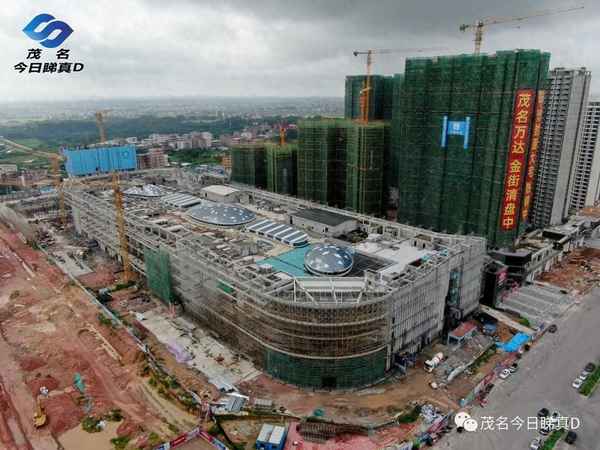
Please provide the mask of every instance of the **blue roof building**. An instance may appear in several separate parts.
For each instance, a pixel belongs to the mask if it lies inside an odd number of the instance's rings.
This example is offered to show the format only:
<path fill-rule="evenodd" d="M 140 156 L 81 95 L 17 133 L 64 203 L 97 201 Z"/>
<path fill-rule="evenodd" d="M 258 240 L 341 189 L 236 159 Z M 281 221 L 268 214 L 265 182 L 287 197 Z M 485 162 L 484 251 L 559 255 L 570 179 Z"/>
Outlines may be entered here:
<path fill-rule="evenodd" d="M 287 435 L 287 428 L 282 426 L 277 426 L 268 424 L 264 424 L 260 432 L 256 442 L 256 450 L 283 450 Z"/>

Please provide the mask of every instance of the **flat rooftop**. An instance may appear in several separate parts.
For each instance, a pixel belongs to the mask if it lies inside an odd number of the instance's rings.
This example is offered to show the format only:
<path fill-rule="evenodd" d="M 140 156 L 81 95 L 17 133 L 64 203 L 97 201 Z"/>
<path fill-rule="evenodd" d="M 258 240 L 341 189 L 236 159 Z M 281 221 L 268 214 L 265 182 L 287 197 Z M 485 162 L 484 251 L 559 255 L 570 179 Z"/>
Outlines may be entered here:
<path fill-rule="evenodd" d="M 293 216 L 305 219 L 310 220 L 330 226 L 337 226 L 343 223 L 350 221 L 357 220 L 352 217 L 317 208 L 306 208 L 308 209 L 303 209 L 291 215 Z"/>

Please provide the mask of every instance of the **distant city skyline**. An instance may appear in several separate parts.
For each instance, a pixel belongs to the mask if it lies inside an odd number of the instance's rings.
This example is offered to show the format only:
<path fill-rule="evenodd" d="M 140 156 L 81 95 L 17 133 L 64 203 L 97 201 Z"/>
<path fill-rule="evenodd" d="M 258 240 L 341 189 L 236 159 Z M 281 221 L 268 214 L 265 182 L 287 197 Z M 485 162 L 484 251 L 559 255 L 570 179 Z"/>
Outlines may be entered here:
<path fill-rule="evenodd" d="M 90 99 L 207 96 L 240 97 L 343 97 L 345 75 L 364 73 L 364 60 L 351 55 L 354 49 L 444 47 L 449 50 L 433 53 L 454 54 L 473 52 L 473 35 L 459 32 L 459 25 L 482 17 L 527 15 L 545 9 L 570 7 L 560 0 L 528 1 L 508 0 L 504 2 L 459 0 L 450 2 L 381 0 L 375 5 L 352 0 L 332 0 L 325 2 L 259 0 L 252 2 L 238 0 L 214 1 L 175 0 L 166 4 L 158 0 L 105 1 L 79 3 L 66 0 L 50 0 L 41 5 L 31 0 L 12 1 L 0 8 L 0 35 L 4 56 L 0 73 L 0 102 Z M 594 47 L 596 30 L 600 24 L 600 3 L 585 0 L 585 10 L 488 27 L 483 44 L 483 52 L 517 48 L 538 48 L 552 53 L 551 67 L 586 67 L 592 71 L 592 94 L 600 92 L 600 82 L 593 74 L 600 71 L 600 57 Z M 42 47 L 23 33 L 22 28 L 39 13 L 48 13 L 69 24 L 74 30 L 61 47 L 71 49 L 71 60 L 85 63 L 85 69 L 76 73 L 20 73 L 12 67 L 20 62 L 27 62 L 28 48 L 41 48 L 51 62 L 57 49 Z M 374 72 L 385 74 L 404 72 L 404 58 L 399 55 L 383 55 L 375 57 Z"/>

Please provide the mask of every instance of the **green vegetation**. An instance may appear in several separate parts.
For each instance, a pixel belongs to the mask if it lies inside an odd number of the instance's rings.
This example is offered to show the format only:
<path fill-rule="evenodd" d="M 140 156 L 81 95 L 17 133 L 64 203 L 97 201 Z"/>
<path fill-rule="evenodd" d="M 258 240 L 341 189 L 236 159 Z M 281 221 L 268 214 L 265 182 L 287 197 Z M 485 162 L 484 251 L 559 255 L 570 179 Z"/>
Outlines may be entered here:
<path fill-rule="evenodd" d="M 17 164 L 18 168 L 26 167 L 30 169 L 45 168 L 50 166 L 50 160 L 47 158 L 29 153 L 25 151 L 13 149 L 9 149 L 0 151 L 0 163 L 5 164 Z"/>
<path fill-rule="evenodd" d="M 125 283 L 120 283 L 116 284 L 114 288 L 110 291 L 113 292 L 119 291 L 119 290 L 128 288 L 134 285 L 135 283 L 135 281 L 129 281 Z"/>
<path fill-rule="evenodd" d="M 89 433 L 92 433 L 101 431 L 101 428 L 99 426 L 99 422 L 102 420 L 93 416 L 86 416 L 82 421 L 81 423 L 83 430 Z"/>
<path fill-rule="evenodd" d="M 153 448 L 162 442 L 162 440 L 160 436 L 156 433 L 155 432 L 151 432 L 148 437 L 148 444 Z"/>
<path fill-rule="evenodd" d="M 579 389 L 579 391 L 581 394 L 589 397 L 594 391 L 600 381 L 600 362 L 594 371 L 589 376 Z"/>
<path fill-rule="evenodd" d="M 207 131 L 218 137 L 222 134 L 230 134 L 236 131 L 241 131 L 246 127 L 256 124 L 256 120 L 239 116 L 220 119 L 204 117 L 195 117 L 179 115 L 171 117 L 148 115 L 132 118 L 111 117 L 109 113 L 105 120 L 108 138 L 119 137 L 123 138 L 133 136 L 141 138 L 153 133 L 176 133 L 181 134 L 193 131 Z M 0 134 L 11 140 L 48 149 L 57 149 L 62 146 L 88 145 L 99 141 L 98 131 L 94 118 L 83 120 L 43 120 L 14 125 L 6 125 L 0 126 Z M 295 123 L 298 118 L 273 116 L 260 121 L 273 124 L 284 120 L 288 123 Z M 289 132 L 288 139 L 294 139 L 293 133 Z"/>
<path fill-rule="evenodd" d="M 15 139 L 14 142 L 29 147 L 33 149 L 36 149 L 45 150 L 44 143 L 42 140 L 35 138 L 24 138 L 20 139 Z"/>
<path fill-rule="evenodd" d="M 112 320 L 107 317 L 103 314 L 102 313 L 98 313 L 98 320 L 100 324 L 104 326 L 113 327 L 113 323 Z"/>
<path fill-rule="evenodd" d="M 124 416 L 121 410 L 117 408 L 116 408 L 114 409 L 113 409 L 108 413 L 104 415 L 104 419 L 108 421 L 118 422 L 122 420 Z"/>
<path fill-rule="evenodd" d="M 550 450 L 554 448 L 557 442 L 558 442 L 565 432 L 564 428 L 559 430 L 556 430 L 551 433 L 549 437 L 545 440 L 543 445 L 540 450 Z"/>
<path fill-rule="evenodd" d="M 530 321 L 527 318 L 523 317 L 521 318 L 520 318 L 518 322 L 522 325 L 527 327 L 531 327 Z"/>
<path fill-rule="evenodd" d="M 420 414 L 421 410 L 421 406 L 417 404 L 412 410 L 408 412 L 398 416 L 396 419 L 398 423 L 402 424 L 406 424 L 415 422 L 418 418 Z"/>
<path fill-rule="evenodd" d="M 172 432 L 176 434 L 180 432 L 180 428 L 175 425 L 171 423 L 168 423 L 168 429 Z"/>
<path fill-rule="evenodd" d="M 121 436 L 123 437 L 119 437 L 111 439 L 110 441 L 113 445 L 115 449 L 116 450 L 124 450 L 127 446 L 131 438 L 127 436 Z"/>
<path fill-rule="evenodd" d="M 477 369 L 488 361 L 492 356 L 496 354 L 496 348 L 497 347 L 493 346 L 488 349 L 474 361 L 470 368 L 473 370 Z"/>

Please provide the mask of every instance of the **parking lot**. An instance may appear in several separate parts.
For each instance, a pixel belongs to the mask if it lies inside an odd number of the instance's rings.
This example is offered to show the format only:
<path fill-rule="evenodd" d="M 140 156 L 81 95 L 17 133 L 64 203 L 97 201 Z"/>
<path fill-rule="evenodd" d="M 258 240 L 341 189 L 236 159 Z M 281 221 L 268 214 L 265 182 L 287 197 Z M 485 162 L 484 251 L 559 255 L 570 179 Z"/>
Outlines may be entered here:
<path fill-rule="evenodd" d="M 547 334 L 521 359 L 519 371 L 505 380 L 498 380 L 489 397 L 489 403 L 485 408 L 475 407 L 470 414 L 479 422 L 480 428 L 476 432 L 459 434 L 454 431 L 437 445 L 441 448 L 468 450 L 489 450 L 528 449 L 532 439 L 540 434 L 534 430 L 527 430 L 527 418 L 536 416 L 537 412 L 544 407 L 551 411 L 559 411 L 562 416 L 575 417 L 581 419 L 581 427 L 577 430 L 578 438 L 574 448 L 589 450 L 600 450 L 600 395 L 597 391 L 590 399 L 582 396 L 570 385 L 588 361 L 598 361 L 600 357 L 600 326 L 600 289 L 596 288 L 569 311 L 566 316 L 557 320 L 558 330 L 556 334 Z M 491 417 L 495 419 L 506 417 L 509 423 L 508 429 L 483 431 L 480 426 Z M 510 424 L 518 416 L 526 422 L 520 430 Z M 563 442 L 554 448 L 571 448 Z"/>

